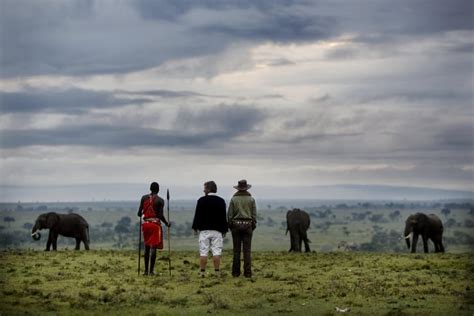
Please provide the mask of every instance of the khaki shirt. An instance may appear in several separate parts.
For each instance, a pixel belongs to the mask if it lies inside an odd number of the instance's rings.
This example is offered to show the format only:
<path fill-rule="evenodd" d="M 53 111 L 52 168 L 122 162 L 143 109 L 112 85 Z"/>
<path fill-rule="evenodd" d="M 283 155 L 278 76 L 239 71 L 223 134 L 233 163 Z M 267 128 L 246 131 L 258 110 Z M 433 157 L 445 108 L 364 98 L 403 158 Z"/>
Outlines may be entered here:
<path fill-rule="evenodd" d="M 233 219 L 251 219 L 254 224 L 258 223 L 257 222 L 256 205 L 255 199 L 246 191 L 237 191 L 231 199 L 229 204 L 228 211 L 228 219 L 229 225 Z"/>

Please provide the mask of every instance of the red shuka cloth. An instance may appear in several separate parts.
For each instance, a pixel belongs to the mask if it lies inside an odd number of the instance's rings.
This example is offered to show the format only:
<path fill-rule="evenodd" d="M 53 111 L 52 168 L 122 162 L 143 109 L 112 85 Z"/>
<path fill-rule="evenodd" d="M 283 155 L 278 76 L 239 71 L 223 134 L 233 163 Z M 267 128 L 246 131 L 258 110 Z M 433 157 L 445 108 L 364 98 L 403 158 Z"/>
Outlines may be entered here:
<path fill-rule="evenodd" d="M 153 248 L 163 249 L 163 239 L 162 228 L 160 223 L 152 222 L 145 222 L 142 224 L 142 228 L 144 240 L 145 245 L 149 246 Z"/>

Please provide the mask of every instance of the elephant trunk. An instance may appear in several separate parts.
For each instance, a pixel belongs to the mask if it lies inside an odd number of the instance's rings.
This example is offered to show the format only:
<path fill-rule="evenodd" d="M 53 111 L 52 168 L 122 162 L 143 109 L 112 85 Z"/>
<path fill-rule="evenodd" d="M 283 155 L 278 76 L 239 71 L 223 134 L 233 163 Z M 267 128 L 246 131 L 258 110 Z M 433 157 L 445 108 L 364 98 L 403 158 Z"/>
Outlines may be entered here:
<path fill-rule="evenodd" d="M 404 237 L 406 241 L 407 247 L 409 250 L 410 248 L 410 240 L 413 234 L 413 232 L 409 232 L 408 235 L 406 230 L 405 233 Z"/>
<path fill-rule="evenodd" d="M 31 237 L 35 240 L 39 240 L 41 238 L 41 234 L 39 233 L 40 229 L 38 223 L 36 223 L 32 229 L 32 232 Z"/>

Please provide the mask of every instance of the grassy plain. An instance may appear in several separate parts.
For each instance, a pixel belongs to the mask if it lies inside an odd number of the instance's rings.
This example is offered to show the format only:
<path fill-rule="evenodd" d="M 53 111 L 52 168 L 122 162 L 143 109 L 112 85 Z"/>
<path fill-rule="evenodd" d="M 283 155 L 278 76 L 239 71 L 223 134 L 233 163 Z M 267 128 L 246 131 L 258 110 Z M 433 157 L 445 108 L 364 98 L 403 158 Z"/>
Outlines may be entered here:
<path fill-rule="evenodd" d="M 21 249 L 0 251 L 0 315 L 9 315 L 201 315 L 205 314 L 270 315 L 338 315 L 336 308 L 345 309 L 350 308 L 349 314 L 362 315 L 474 315 L 474 253 L 420 254 L 406 254 L 351 252 L 315 252 L 304 254 L 290 254 L 286 252 L 258 251 L 253 252 L 253 263 L 254 275 L 253 279 L 233 278 L 229 274 L 232 254 L 226 250 L 223 255 L 223 274 L 219 279 L 210 274 L 205 278 L 198 278 L 198 258 L 196 252 L 178 251 L 172 253 L 172 276 L 168 275 L 167 251 L 160 254 L 157 264 L 160 275 L 147 277 L 137 275 L 137 252 L 128 250 L 99 250 L 83 251 L 61 250 L 57 252 L 47 252 L 36 250 Z"/>

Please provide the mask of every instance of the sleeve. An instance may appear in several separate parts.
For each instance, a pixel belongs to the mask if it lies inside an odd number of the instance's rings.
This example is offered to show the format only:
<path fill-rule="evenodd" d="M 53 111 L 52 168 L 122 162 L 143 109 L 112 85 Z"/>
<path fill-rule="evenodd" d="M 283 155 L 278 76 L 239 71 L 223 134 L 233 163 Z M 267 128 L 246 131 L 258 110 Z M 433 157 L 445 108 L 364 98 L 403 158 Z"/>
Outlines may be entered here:
<path fill-rule="evenodd" d="M 164 206 L 164 200 L 160 198 L 157 198 L 155 202 L 155 204 L 157 216 L 163 223 L 168 226 L 168 222 L 164 216 L 164 210 L 163 212 Z"/>
<path fill-rule="evenodd" d="M 200 202 L 201 200 L 199 199 L 196 204 L 195 213 L 193 221 L 192 228 L 194 230 L 199 230 L 200 224 L 199 226 L 200 218 Z"/>
<path fill-rule="evenodd" d="M 231 199 L 229 205 L 227 218 L 228 220 L 228 224 L 231 224 L 232 220 L 234 217 L 235 210 L 234 207 L 233 199 Z"/>
<path fill-rule="evenodd" d="M 138 210 L 137 215 L 139 218 L 142 214 L 143 210 L 143 199 L 144 201 L 143 196 L 140 201 L 139 207 Z"/>
<path fill-rule="evenodd" d="M 220 232 L 224 234 L 228 232 L 228 224 L 226 216 L 226 204 L 224 200 L 222 200 L 222 210 L 221 215 L 222 213 L 221 221 L 222 225 L 221 226 L 221 230 Z"/>
<path fill-rule="evenodd" d="M 252 199 L 252 201 L 251 206 L 252 204 L 251 215 L 252 219 L 255 224 L 257 223 L 257 216 L 256 203 L 254 199 Z"/>

